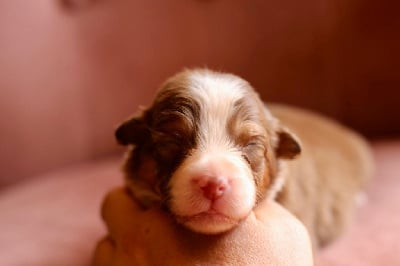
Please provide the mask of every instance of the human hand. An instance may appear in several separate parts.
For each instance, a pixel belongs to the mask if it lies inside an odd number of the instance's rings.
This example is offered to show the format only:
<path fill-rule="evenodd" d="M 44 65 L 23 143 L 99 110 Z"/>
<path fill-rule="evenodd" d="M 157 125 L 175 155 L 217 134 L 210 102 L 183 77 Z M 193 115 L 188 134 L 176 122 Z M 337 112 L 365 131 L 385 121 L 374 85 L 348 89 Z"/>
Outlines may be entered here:
<path fill-rule="evenodd" d="M 176 224 L 169 215 L 157 208 L 143 210 L 129 195 L 126 189 L 119 188 L 110 192 L 105 199 L 102 210 L 102 215 L 107 227 L 109 235 L 98 244 L 95 254 L 93 264 L 97 266 L 108 265 L 247 265 L 313 265 L 312 249 L 308 234 L 301 222 L 275 202 L 267 201 L 261 203 L 245 220 L 232 230 L 226 233 L 218 235 L 203 235 L 192 232 Z"/>

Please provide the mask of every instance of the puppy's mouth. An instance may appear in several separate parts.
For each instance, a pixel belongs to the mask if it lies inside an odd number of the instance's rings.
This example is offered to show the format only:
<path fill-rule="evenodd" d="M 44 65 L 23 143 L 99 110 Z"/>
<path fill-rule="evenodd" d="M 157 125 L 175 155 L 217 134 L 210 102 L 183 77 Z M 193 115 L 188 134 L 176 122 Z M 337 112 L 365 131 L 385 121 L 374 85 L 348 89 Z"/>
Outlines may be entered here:
<path fill-rule="evenodd" d="M 219 234 L 228 231 L 238 225 L 242 219 L 235 219 L 213 209 L 208 210 L 197 214 L 184 216 L 176 216 L 177 222 L 192 230 L 193 231 L 204 234 Z"/>
<path fill-rule="evenodd" d="M 210 211 L 201 212 L 201 213 L 193 215 L 187 216 L 181 216 L 177 217 L 180 222 L 185 223 L 193 221 L 197 221 L 206 220 L 218 222 L 226 222 L 235 221 L 235 219 L 229 217 L 221 213 L 214 210 L 210 210 Z"/>

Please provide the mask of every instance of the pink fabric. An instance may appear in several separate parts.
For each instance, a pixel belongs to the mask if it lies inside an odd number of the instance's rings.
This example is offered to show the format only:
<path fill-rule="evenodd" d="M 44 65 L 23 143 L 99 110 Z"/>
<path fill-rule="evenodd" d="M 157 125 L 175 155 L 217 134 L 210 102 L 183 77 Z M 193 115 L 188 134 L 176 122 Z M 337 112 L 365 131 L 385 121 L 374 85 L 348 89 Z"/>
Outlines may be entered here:
<path fill-rule="evenodd" d="M 156 87 L 144 89 L 136 84 L 141 82 L 141 78 L 136 76 L 127 82 L 124 71 L 114 71 L 107 67 L 113 64 L 106 61 L 99 62 L 92 57 L 90 51 L 103 42 L 90 43 L 87 32 L 80 37 L 80 29 L 85 28 L 86 22 L 79 23 L 80 19 L 60 8 L 59 1 L 34 1 L 14 0 L 12 1 L 0 1 L 0 133 L 0 187 L 4 184 L 12 183 L 23 177 L 33 178 L 37 174 L 117 151 L 113 135 L 114 129 L 119 122 L 136 110 L 138 106 L 149 102 Z M 96 27 L 104 20 L 97 16 Z M 103 32 L 103 26 L 98 29 Z M 149 80 L 155 77 L 147 76 Z"/>
<path fill-rule="evenodd" d="M 255 86 L 266 101 L 280 101 L 310 108 L 330 115 L 367 134 L 400 134 L 400 123 L 393 123 L 393 118 L 400 115 L 398 104 L 400 96 L 398 66 L 400 17 L 397 12 L 400 2 L 388 0 L 365 0 L 361 1 L 335 0 L 244 1 L 240 0 L 220 1 L 136 1 L 66 0 L 62 2 L 93 3 L 90 7 L 75 10 L 63 9 L 59 0 L 14 0 L 0 2 L 0 151 L 8 151 L 0 154 L 0 186 L 53 169 L 113 152 L 116 146 L 112 136 L 114 126 L 138 108 L 149 103 L 156 89 L 164 79 L 185 67 L 204 66 L 241 75 Z"/>
<path fill-rule="evenodd" d="M 105 229 L 100 219 L 99 210 L 103 195 L 111 188 L 123 182 L 119 169 L 120 157 L 106 160 L 92 162 L 35 178 L 30 182 L 21 183 L 2 191 L 0 195 L 0 265 L 12 266 L 17 265 L 41 265 L 45 266 L 62 265 L 88 265 L 96 241 L 105 234 Z M 374 144 L 374 150 L 377 162 L 377 174 L 368 191 L 369 202 L 358 213 L 355 222 L 345 235 L 333 244 L 320 252 L 317 256 L 317 265 L 325 266 L 348 265 L 354 266 L 393 265 L 400 265 L 400 242 L 400 204 L 400 166 L 399 162 L 400 154 L 400 141 L 388 141 Z"/>
<path fill-rule="evenodd" d="M 346 234 L 336 242 L 321 252 L 318 265 L 326 265 L 330 266 L 339 265 L 364 266 L 371 265 L 400 265 L 400 173 L 400 141 L 394 142 L 388 141 L 374 145 L 374 149 L 377 166 L 375 178 L 370 185 L 367 195 L 367 203 L 359 212 L 356 217 L 356 220 Z"/>
<path fill-rule="evenodd" d="M 25 182 L 3 191 L 0 196 L 0 264 L 9 266 L 18 265 L 64 266 L 79 265 L 89 265 L 95 242 L 106 232 L 100 218 L 100 205 L 105 194 L 111 187 L 122 183 L 118 165 L 119 160 L 112 159 L 87 164 L 64 170 Z"/>

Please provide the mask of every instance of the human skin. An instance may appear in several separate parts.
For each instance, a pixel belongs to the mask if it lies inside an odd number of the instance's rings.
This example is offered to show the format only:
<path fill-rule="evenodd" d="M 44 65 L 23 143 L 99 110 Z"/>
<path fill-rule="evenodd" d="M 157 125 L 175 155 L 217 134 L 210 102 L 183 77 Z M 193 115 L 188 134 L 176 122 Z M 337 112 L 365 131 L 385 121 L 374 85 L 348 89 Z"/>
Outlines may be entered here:
<path fill-rule="evenodd" d="M 276 266 L 283 265 L 313 265 L 313 259 L 311 243 L 307 231 L 301 222 L 278 204 L 272 201 L 266 201 L 259 204 L 250 215 L 231 231 L 218 235 L 203 235 L 194 233 L 176 224 L 168 214 L 158 208 L 143 210 L 129 195 L 126 189 L 118 188 L 113 190 L 107 195 L 102 208 L 102 216 L 108 230 L 108 236 L 99 242 L 94 255 L 93 266 L 109 265 L 121 266 L 128 265 L 272 265 Z"/>

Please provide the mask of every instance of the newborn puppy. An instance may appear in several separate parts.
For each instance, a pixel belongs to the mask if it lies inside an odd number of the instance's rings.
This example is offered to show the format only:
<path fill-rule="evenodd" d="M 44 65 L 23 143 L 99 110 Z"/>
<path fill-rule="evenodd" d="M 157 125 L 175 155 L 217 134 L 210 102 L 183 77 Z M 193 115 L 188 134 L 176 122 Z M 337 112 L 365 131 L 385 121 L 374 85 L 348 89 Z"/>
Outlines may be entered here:
<path fill-rule="evenodd" d="M 120 125 L 116 132 L 117 141 L 123 145 L 130 145 L 124 167 L 127 183 L 134 197 L 146 207 L 152 204 L 161 204 L 179 223 L 196 232 L 207 234 L 218 234 L 231 229 L 248 216 L 257 203 L 267 198 L 277 200 L 305 223 L 315 244 L 322 245 L 328 242 L 342 231 L 351 216 L 356 196 L 368 178 L 371 164 L 367 146 L 360 137 L 329 120 L 301 110 L 271 105 L 268 110 L 249 83 L 234 75 L 198 69 L 184 71 L 170 78 L 160 89 L 151 107 Z"/>

